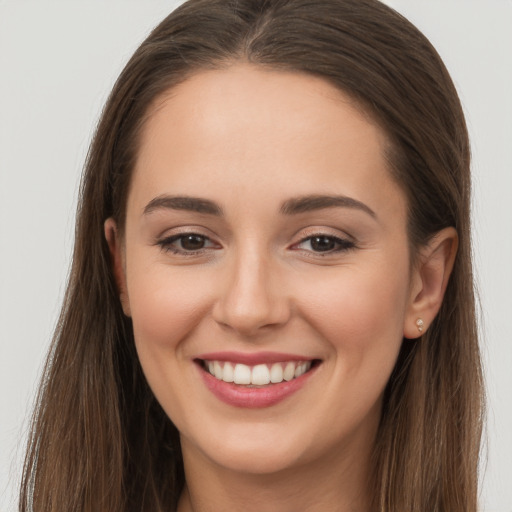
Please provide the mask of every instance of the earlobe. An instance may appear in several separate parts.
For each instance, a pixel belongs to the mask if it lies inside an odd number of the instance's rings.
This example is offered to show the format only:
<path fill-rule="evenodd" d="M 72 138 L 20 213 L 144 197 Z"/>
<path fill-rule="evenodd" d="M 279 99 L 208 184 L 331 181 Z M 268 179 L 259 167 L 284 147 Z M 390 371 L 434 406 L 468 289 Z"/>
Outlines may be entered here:
<path fill-rule="evenodd" d="M 411 283 L 411 292 L 408 309 L 404 321 L 404 337 L 411 339 L 417 338 L 425 333 L 440 309 L 453 267 L 458 246 L 458 238 L 457 233 L 453 226 L 442 230 L 432 237 L 428 244 L 419 250 L 418 262 L 413 272 Z"/>
<path fill-rule="evenodd" d="M 104 224 L 104 232 L 110 252 L 113 272 L 117 287 L 119 292 L 119 296 L 123 311 L 126 316 L 131 316 L 130 308 L 127 291 L 125 270 L 124 267 L 124 256 L 122 243 L 116 223 L 112 218 L 108 218 Z"/>

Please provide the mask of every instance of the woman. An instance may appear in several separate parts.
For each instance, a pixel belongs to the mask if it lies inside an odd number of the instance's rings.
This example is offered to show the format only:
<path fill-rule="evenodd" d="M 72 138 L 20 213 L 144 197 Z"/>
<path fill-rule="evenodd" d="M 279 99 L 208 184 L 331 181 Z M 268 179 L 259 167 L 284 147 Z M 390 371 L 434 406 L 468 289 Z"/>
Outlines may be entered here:
<path fill-rule="evenodd" d="M 109 98 L 90 151 L 83 180 L 71 277 L 34 423 L 22 491 L 21 510 L 282 510 L 423 510 L 476 511 L 476 477 L 482 410 L 481 374 L 475 323 L 469 228 L 469 143 L 459 100 L 441 60 L 425 38 L 402 17 L 378 2 L 367 0 L 239 0 L 193 0 L 180 7 L 157 27 L 129 61 Z"/>

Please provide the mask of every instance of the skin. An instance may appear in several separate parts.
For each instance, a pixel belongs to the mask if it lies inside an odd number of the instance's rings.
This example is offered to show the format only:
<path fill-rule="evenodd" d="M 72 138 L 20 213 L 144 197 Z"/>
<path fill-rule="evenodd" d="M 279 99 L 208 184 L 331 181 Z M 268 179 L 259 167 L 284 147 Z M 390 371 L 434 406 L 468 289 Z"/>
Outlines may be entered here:
<path fill-rule="evenodd" d="M 156 101 L 143 131 L 128 200 L 126 224 L 123 237 L 113 219 L 106 220 L 105 233 L 110 246 L 124 311 L 132 318 L 137 351 L 148 382 L 161 405 L 180 431 L 187 483 L 178 511 L 368 511 L 369 462 L 381 411 L 382 394 L 396 360 L 403 339 L 420 336 L 415 321 L 422 317 L 425 331 L 440 306 L 457 247 L 454 229 L 444 230 L 419 252 L 418 264 L 411 268 L 407 237 L 405 195 L 389 173 L 384 156 L 386 135 L 345 95 L 322 80 L 308 75 L 265 70 L 245 64 L 236 64 L 224 70 L 200 72 Z M 250 353 L 261 351 L 285 352 L 322 360 L 300 391 L 274 406 L 258 409 L 244 409 L 221 402 L 206 388 L 194 359 L 201 353 L 226 350 Z M 281 213 L 284 201 L 312 194 L 350 197 L 374 212 L 350 205 L 331 207 L 293 214 Z M 222 210 L 223 216 L 158 206 L 145 213 L 149 202 L 164 195 L 195 197 L 214 201 Z M 161 242 L 173 235 L 196 232 L 204 246 L 199 252 L 187 251 L 178 239 L 163 247 Z M 327 236 L 334 250 L 319 252 L 311 242 L 312 235 Z M 334 238 L 350 241 L 344 245 L 333 243 Z"/>

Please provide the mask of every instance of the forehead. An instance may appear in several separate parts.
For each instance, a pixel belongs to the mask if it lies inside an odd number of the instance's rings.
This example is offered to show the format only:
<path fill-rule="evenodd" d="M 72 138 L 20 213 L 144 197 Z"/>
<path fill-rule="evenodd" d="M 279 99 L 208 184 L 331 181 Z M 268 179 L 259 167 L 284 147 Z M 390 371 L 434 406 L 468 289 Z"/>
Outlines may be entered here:
<path fill-rule="evenodd" d="M 281 196 L 288 191 L 293 195 L 332 193 L 332 187 L 339 187 L 338 192 L 371 202 L 396 187 L 387 168 L 385 153 L 387 139 L 382 130 L 366 116 L 353 100 L 323 79 L 306 74 L 268 70 L 255 66 L 238 64 L 225 69 L 200 72 L 158 98 L 152 106 L 141 136 L 133 183 L 137 196 L 173 192 L 193 195 L 222 193 L 226 197 L 226 187 L 232 190 L 261 191 L 267 196 Z"/>
<path fill-rule="evenodd" d="M 355 100 L 322 78 L 300 72 L 280 71 L 243 63 L 232 65 L 224 69 L 200 71 L 156 98 L 149 109 L 142 135 L 143 144 L 167 123 L 170 115 L 180 122 L 179 130 L 184 135 L 191 135 L 190 128 L 195 136 L 216 134 L 220 137 L 227 135 L 239 142 L 249 130 L 253 135 L 270 135 L 278 143 L 288 136 L 297 136 L 300 132 L 309 137 L 316 131 L 324 131 L 331 124 L 337 124 L 339 129 L 346 127 L 345 136 L 349 132 L 359 135 L 363 132 L 382 146 L 388 144 L 385 135 L 370 118 Z M 340 125 L 340 114 L 343 110 L 344 118 Z M 272 134 L 268 131 L 273 127 L 277 128 Z M 349 116 L 351 125 L 347 125 Z M 293 128 L 293 134 L 287 128 Z"/>

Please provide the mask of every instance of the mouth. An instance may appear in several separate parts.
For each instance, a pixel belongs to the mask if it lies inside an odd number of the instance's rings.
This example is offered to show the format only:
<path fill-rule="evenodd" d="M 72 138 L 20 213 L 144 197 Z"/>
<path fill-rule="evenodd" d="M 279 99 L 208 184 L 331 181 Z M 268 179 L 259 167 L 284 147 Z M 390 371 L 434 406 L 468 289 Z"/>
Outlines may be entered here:
<path fill-rule="evenodd" d="M 308 372 L 321 361 L 317 360 L 295 361 L 287 361 L 264 364 L 249 365 L 241 363 L 235 363 L 227 361 L 215 360 L 206 360 L 200 359 L 195 361 L 201 366 L 201 368 L 220 381 L 242 385 L 246 387 L 259 387 L 278 384 L 285 382 L 289 382 L 300 377 Z"/>
<path fill-rule="evenodd" d="M 299 391 L 312 376 L 320 365 L 322 361 L 318 359 L 307 359 L 294 356 L 283 357 L 277 354 L 272 354 L 266 357 L 259 355 L 254 356 L 240 355 L 213 354 L 194 359 L 194 361 L 206 386 L 219 400 L 232 406 L 246 408 L 259 408 L 273 406 Z"/>

